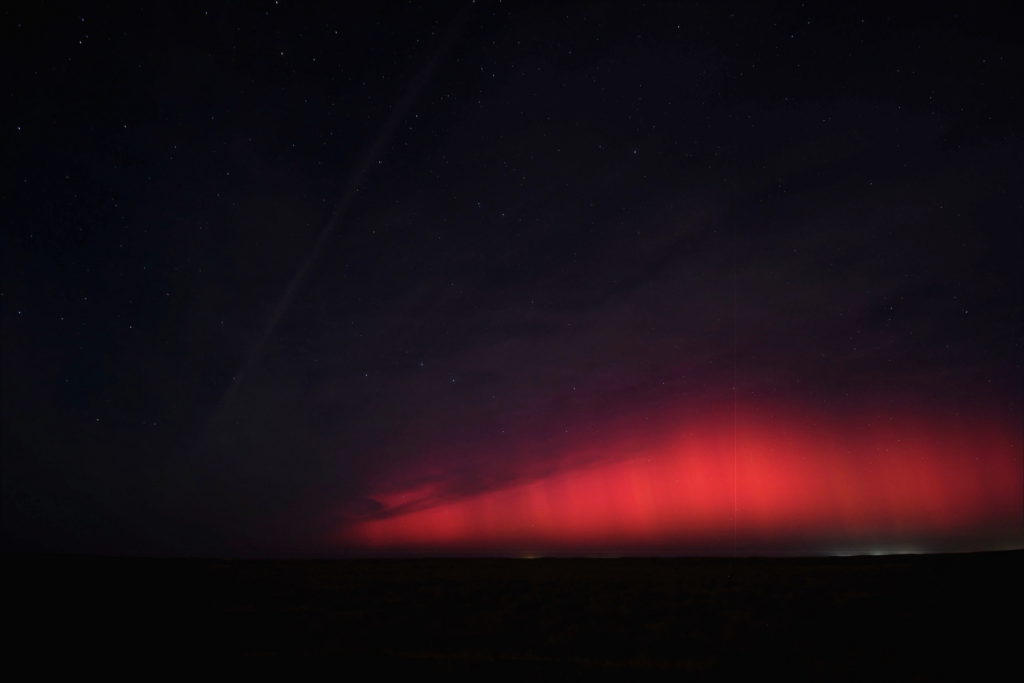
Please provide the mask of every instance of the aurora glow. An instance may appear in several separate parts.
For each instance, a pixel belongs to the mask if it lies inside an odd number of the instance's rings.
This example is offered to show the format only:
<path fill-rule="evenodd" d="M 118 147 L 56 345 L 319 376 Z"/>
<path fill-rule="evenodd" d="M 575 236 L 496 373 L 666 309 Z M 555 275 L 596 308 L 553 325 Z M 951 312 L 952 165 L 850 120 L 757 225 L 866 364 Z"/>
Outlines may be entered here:
<path fill-rule="evenodd" d="M 677 432 L 658 448 L 627 454 L 611 451 L 587 464 L 504 488 L 449 501 L 429 489 L 390 492 L 377 498 L 384 508 L 375 516 L 342 529 L 338 541 L 375 549 L 411 549 L 559 551 L 728 550 L 734 545 L 734 504 L 737 546 L 747 552 L 800 548 L 926 547 L 970 537 L 1012 545 L 1024 530 L 1020 433 L 1005 422 L 989 419 L 926 421 L 906 415 L 898 419 L 864 420 L 857 427 L 834 420 L 799 418 L 745 421 L 738 444 L 735 483 L 733 436 L 725 420 Z"/>

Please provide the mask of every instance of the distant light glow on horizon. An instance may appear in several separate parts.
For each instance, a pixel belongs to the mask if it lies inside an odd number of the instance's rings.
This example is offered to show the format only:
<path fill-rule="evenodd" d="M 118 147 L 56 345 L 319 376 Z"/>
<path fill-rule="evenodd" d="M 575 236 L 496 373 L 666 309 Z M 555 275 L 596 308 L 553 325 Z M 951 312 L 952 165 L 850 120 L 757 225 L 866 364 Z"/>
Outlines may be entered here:
<path fill-rule="evenodd" d="M 815 547 L 834 555 L 855 552 L 889 553 L 929 548 L 929 543 L 969 537 L 984 545 L 1024 545 L 1024 475 L 1019 428 L 996 419 L 944 420 L 904 417 L 867 425 L 808 418 L 749 420 L 739 428 L 737 491 L 739 504 L 737 548 L 746 552 L 769 552 L 788 547 Z M 733 548 L 733 432 L 721 419 L 705 422 L 703 428 L 682 430 L 657 447 L 617 458 L 613 455 L 502 488 L 460 496 L 442 496 L 443 482 L 373 497 L 382 506 L 378 514 L 346 523 L 334 539 L 344 546 L 380 550 L 549 552 L 580 550 L 641 551 L 702 549 L 722 553 Z"/>

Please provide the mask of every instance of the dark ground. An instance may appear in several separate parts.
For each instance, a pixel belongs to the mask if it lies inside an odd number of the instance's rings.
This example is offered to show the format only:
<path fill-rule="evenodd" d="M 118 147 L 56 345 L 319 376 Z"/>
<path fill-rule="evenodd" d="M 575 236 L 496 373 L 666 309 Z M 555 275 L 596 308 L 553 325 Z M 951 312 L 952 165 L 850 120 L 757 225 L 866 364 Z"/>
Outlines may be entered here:
<path fill-rule="evenodd" d="M 65 556 L 8 556 L 4 558 L 6 638 L 9 663 L 22 658 L 44 668 L 131 670 L 141 662 L 149 673 L 212 657 L 227 659 L 231 666 L 293 675 L 298 667 L 328 665 L 334 675 L 450 672 L 532 680 L 603 676 L 721 679 L 782 674 L 789 678 L 934 680 L 1020 670 L 1023 551 L 957 555 L 763 559 L 449 559 L 278 561 L 170 560 Z"/>

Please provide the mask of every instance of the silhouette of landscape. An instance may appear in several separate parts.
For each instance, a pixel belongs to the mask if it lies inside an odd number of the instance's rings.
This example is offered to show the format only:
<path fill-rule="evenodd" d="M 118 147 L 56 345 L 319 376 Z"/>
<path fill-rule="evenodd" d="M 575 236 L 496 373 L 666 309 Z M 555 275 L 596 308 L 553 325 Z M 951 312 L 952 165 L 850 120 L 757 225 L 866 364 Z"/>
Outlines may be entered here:
<path fill-rule="evenodd" d="M 218 661 L 240 671 L 296 673 L 334 666 L 334 673 L 481 674 L 490 678 L 544 680 L 638 675 L 678 680 L 719 680 L 770 674 L 792 678 L 933 680 L 1014 670 L 1019 659 L 1024 551 L 990 553 L 796 558 L 447 559 L 235 560 L 118 558 L 78 556 L 7 555 L 8 623 L 18 625 L 8 640 L 9 651 L 42 667 L 111 670 L 143 662 L 147 671 L 202 661 Z"/>

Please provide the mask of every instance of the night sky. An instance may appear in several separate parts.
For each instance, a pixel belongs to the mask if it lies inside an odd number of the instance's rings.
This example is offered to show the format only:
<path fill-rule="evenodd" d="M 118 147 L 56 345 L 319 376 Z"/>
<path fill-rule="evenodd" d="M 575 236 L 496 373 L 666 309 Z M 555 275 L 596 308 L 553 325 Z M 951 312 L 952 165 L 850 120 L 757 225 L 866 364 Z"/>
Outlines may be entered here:
<path fill-rule="evenodd" d="M 6 550 L 240 556 L 325 556 L 366 553 L 750 553 L 981 550 L 1024 547 L 1024 354 L 1022 67 L 1021 17 L 1002 4 L 805 4 L 297 3 L 31 4 L 4 9 L 0 143 L 0 302 L 3 544 Z"/>

